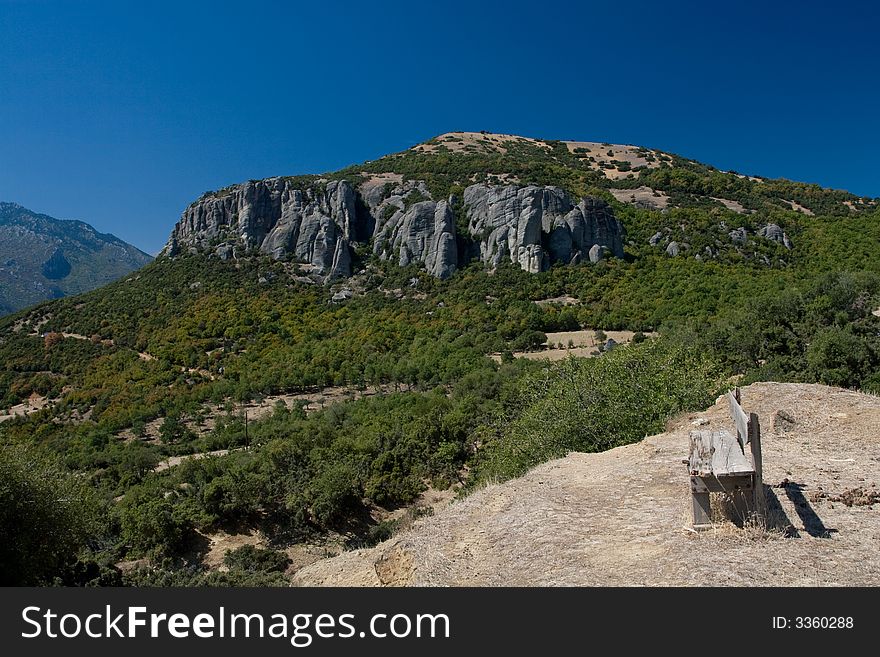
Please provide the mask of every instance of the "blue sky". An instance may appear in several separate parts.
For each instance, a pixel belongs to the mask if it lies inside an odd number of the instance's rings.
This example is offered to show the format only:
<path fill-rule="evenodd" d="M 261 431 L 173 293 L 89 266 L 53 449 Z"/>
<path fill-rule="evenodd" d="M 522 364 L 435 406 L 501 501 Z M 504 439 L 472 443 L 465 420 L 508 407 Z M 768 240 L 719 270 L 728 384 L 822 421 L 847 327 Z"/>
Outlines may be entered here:
<path fill-rule="evenodd" d="M 595 140 L 655 147 L 740 172 L 814 182 L 868 196 L 880 196 L 877 160 L 880 150 L 880 56 L 876 43 L 880 11 L 866 2 L 567 2 L 312 2 L 123 2 L 0 0 L 0 198 L 61 218 L 81 219 L 153 253 L 160 249 L 184 206 L 205 191 L 250 178 L 327 171 L 396 151 L 450 130 L 484 130 L 547 138 Z"/>

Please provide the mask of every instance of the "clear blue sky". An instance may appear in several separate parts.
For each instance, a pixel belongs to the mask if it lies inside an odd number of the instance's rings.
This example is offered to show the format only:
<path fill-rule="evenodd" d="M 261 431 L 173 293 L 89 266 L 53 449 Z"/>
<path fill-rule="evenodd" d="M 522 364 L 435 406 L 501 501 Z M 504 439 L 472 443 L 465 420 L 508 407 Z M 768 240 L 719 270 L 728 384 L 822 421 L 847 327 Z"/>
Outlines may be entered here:
<path fill-rule="evenodd" d="M 643 2 L 639 0 L 588 2 L 329 2 L 117 2 L 0 0 L 0 198 L 61 218 L 79 218 L 153 253 L 160 249 L 183 208 L 204 191 L 251 178 L 331 170 L 398 150 L 448 130 L 485 130 L 548 138 L 596 140 L 656 147 L 740 172 L 815 182 L 869 196 L 880 196 L 880 51 L 877 46 L 880 11 L 867 2 Z"/>

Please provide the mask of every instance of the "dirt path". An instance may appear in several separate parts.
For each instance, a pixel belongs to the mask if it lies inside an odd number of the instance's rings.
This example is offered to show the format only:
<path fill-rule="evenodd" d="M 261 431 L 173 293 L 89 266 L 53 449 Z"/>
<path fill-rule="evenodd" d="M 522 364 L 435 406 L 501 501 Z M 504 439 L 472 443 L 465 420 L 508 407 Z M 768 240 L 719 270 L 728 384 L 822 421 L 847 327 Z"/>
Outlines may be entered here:
<path fill-rule="evenodd" d="M 682 462 L 688 452 L 688 434 L 695 419 L 707 419 L 711 428 L 729 424 L 725 403 L 718 403 L 706 412 L 682 418 L 666 433 L 599 454 L 574 453 L 535 468 L 521 478 L 483 489 L 432 517 L 418 521 L 412 529 L 372 549 L 348 552 L 302 569 L 293 580 L 300 585 L 390 585 L 497 586 L 508 585 L 758 585 L 771 586 L 880 585 L 880 503 L 880 398 L 818 385 L 760 383 L 743 389 L 745 409 L 759 413 L 762 425 L 765 481 L 769 486 L 769 500 L 779 500 L 775 527 L 769 531 L 738 528 L 721 517 L 713 530 L 697 534 L 691 531 L 687 472 Z M 773 424 L 777 410 L 789 413 L 795 425 Z"/>
<path fill-rule="evenodd" d="M 225 449 L 212 451 L 171 457 L 163 461 L 159 462 L 153 470 L 153 472 L 159 472 L 178 465 L 186 460 L 193 459 L 197 460 L 213 456 L 224 456 L 233 450 Z"/>

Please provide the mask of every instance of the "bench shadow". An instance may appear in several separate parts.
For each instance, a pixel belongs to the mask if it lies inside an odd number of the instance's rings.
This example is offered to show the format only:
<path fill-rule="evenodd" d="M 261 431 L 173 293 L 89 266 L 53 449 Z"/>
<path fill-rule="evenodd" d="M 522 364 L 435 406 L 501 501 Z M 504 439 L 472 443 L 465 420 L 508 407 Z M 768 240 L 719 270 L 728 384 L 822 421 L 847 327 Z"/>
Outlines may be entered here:
<path fill-rule="evenodd" d="M 764 484 L 764 492 L 766 508 L 766 521 L 767 529 L 779 531 L 787 538 L 800 538 L 800 533 L 791 521 L 781 504 L 772 487 Z"/>
<path fill-rule="evenodd" d="M 838 530 L 828 528 L 817 514 L 804 494 L 804 484 L 784 480 L 776 487 L 784 490 L 789 500 L 793 505 L 806 532 L 814 538 L 830 538 L 831 534 Z M 765 499 L 767 500 L 768 522 L 784 532 L 788 536 L 794 538 L 800 537 L 800 533 L 793 525 L 781 505 L 772 487 L 765 485 Z"/>

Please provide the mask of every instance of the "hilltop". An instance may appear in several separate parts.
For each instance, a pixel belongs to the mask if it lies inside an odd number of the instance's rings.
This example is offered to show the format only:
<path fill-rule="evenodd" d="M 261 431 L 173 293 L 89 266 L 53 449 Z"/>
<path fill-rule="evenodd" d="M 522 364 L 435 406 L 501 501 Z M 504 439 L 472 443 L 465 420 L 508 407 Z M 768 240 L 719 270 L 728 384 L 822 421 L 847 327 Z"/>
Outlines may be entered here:
<path fill-rule="evenodd" d="M 322 176 L 279 177 L 251 181 L 204 194 L 184 211 L 163 253 L 173 256 L 186 252 L 203 253 L 223 259 L 238 259 L 252 252 L 295 263 L 299 274 L 323 283 L 351 276 L 371 254 L 375 259 L 418 267 L 442 279 L 475 260 L 491 268 L 508 262 L 532 273 L 545 271 L 557 264 L 597 263 L 604 258 L 653 253 L 702 261 L 753 262 L 768 267 L 788 267 L 799 258 L 793 251 L 805 234 L 809 237 L 817 215 L 837 217 L 839 221 L 857 219 L 877 210 L 877 200 L 817 186 L 725 172 L 704 164 L 646 147 L 579 141 L 554 141 L 487 133 L 447 133 L 407 150 Z"/>
<path fill-rule="evenodd" d="M 521 477 L 477 491 L 373 549 L 351 551 L 300 569 L 293 582 L 299 585 L 360 586 L 733 586 L 875 586 L 880 584 L 880 559 L 875 548 L 880 532 L 880 401 L 877 397 L 818 385 L 761 383 L 743 389 L 743 402 L 761 417 L 763 426 L 764 478 L 772 511 L 770 529 L 738 529 L 720 511 L 713 531 L 697 534 L 689 530 L 690 495 L 686 467 L 689 431 L 698 418 L 714 428 L 730 423 L 724 399 L 704 412 L 677 417 L 667 431 L 637 443 L 594 454 L 573 453 L 537 467 Z"/>
<path fill-rule="evenodd" d="M 9 313 L 45 300 L 78 294 L 107 284 L 152 261 L 152 257 L 112 235 L 100 233 L 83 221 L 59 220 L 44 214 L 39 214 L 13 203 L 0 202 L 0 314 Z"/>

